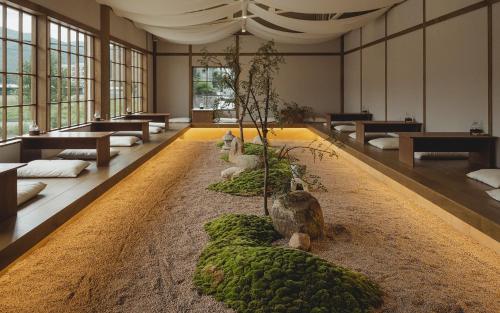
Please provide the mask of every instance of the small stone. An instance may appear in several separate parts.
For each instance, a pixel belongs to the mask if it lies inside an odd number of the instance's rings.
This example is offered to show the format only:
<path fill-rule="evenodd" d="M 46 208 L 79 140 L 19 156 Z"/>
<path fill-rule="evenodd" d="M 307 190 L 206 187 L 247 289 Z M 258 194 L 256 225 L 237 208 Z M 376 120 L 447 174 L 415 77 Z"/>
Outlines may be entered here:
<path fill-rule="evenodd" d="M 222 178 L 227 180 L 232 179 L 240 175 L 245 169 L 238 167 L 231 167 L 226 169 L 221 172 L 221 176 Z"/>
<path fill-rule="evenodd" d="M 234 137 L 231 143 L 230 149 L 228 155 L 228 160 L 233 163 L 235 163 L 236 158 L 242 155 L 243 155 L 243 143 L 240 138 L 236 137 Z"/>
<path fill-rule="evenodd" d="M 251 170 L 261 168 L 263 164 L 263 162 L 260 156 L 252 155 L 240 155 L 234 159 L 234 162 L 236 166 L 245 170 Z"/>
<path fill-rule="evenodd" d="M 290 239 L 289 244 L 290 247 L 295 249 L 299 249 L 305 251 L 309 251 L 310 249 L 311 244 L 310 237 L 308 234 L 302 233 L 294 233 Z"/>
<path fill-rule="evenodd" d="M 309 193 L 305 191 L 294 191 L 276 198 L 270 210 L 270 215 L 275 229 L 283 236 L 288 237 L 297 232 L 302 233 L 306 233 L 313 239 L 324 236 L 324 220 L 321 207 L 317 199 Z"/>
<path fill-rule="evenodd" d="M 261 136 L 255 136 L 252 141 L 253 144 L 262 145 L 263 145 L 263 143 L 260 137 Z"/>

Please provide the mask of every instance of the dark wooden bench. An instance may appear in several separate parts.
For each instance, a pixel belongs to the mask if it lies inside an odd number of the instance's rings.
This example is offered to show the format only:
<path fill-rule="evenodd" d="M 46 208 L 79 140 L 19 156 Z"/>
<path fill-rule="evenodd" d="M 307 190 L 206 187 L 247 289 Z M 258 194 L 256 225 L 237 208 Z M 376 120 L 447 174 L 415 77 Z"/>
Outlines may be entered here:
<path fill-rule="evenodd" d="M 425 132 L 413 133 L 403 132 L 399 134 L 399 160 L 403 163 L 414 168 L 414 152 L 470 152 L 469 161 L 482 166 L 490 168 L 495 166 L 496 137 L 477 135 L 479 136 L 470 135 L 470 133 L 448 132 Z"/>
<path fill-rule="evenodd" d="M 165 129 L 169 129 L 169 123 L 170 113 L 138 113 L 136 114 L 131 114 L 123 116 L 123 119 L 136 120 L 149 120 L 153 122 L 164 123 L 165 125 Z"/>
<path fill-rule="evenodd" d="M 91 132 L 116 131 L 141 131 L 142 135 L 141 137 L 143 142 L 148 142 L 150 137 L 149 128 L 149 122 L 152 120 L 144 120 L 140 119 L 136 120 L 122 119 L 115 120 L 95 121 L 91 122 Z"/>
<path fill-rule="evenodd" d="M 383 133 L 392 132 L 420 132 L 422 129 L 422 123 L 415 122 L 395 121 L 356 121 L 356 141 L 360 143 L 365 143 L 366 140 L 365 135 L 366 132 L 385 132 Z"/>
<path fill-rule="evenodd" d="M 326 123 L 327 127 L 331 128 L 332 124 L 332 122 L 338 122 L 359 121 L 368 121 L 372 120 L 373 116 L 371 113 L 326 113 L 325 115 L 326 119 Z"/>

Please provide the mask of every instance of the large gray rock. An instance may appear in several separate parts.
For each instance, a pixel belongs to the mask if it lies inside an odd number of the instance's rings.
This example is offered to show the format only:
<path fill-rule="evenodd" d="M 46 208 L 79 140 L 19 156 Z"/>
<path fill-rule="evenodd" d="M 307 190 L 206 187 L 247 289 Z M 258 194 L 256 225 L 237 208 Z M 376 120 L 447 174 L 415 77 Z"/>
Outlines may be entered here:
<path fill-rule="evenodd" d="M 236 159 L 240 156 L 243 155 L 243 143 L 240 138 L 236 137 L 234 137 L 231 143 L 231 146 L 228 154 L 228 158 L 229 162 L 235 163 Z"/>
<path fill-rule="evenodd" d="M 231 167 L 227 169 L 226 169 L 221 172 L 221 177 L 226 180 L 234 178 L 240 175 L 245 169 L 238 167 Z"/>
<path fill-rule="evenodd" d="M 311 244 L 310 237 L 308 234 L 302 233 L 293 233 L 293 234 L 289 241 L 289 245 L 291 248 L 298 249 L 305 251 L 309 251 L 310 249 Z"/>
<path fill-rule="evenodd" d="M 233 161 L 237 167 L 241 168 L 245 170 L 251 170 L 261 168 L 263 165 L 263 161 L 261 157 L 260 156 L 252 155 L 240 155 L 233 159 Z"/>
<path fill-rule="evenodd" d="M 324 220 L 322 210 L 318 201 L 309 193 L 305 191 L 294 191 L 279 197 L 275 200 L 271 208 L 270 213 L 275 229 L 281 234 L 286 237 L 290 237 L 295 233 L 307 233 L 313 240 L 324 235 Z"/>

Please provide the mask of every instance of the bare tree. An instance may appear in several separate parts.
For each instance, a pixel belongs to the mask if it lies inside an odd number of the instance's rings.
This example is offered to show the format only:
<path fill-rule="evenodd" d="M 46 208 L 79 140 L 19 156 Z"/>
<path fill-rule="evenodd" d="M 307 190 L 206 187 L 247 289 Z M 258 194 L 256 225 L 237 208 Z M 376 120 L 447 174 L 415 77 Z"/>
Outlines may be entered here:
<path fill-rule="evenodd" d="M 244 130 L 243 123 L 246 113 L 246 104 L 248 103 L 248 99 L 242 91 L 241 84 L 241 80 L 242 66 L 239 57 L 239 52 L 236 46 L 233 45 L 226 48 L 224 56 L 220 58 L 217 56 L 209 54 L 207 50 L 202 50 L 203 56 L 201 62 L 202 65 L 207 67 L 212 66 L 218 67 L 224 69 L 221 74 L 214 77 L 214 82 L 217 87 L 228 88 L 232 91 L 234 96 L 230 100 L 235 104 L 237 117 L 240 133 L 240 138 L 243 144 L 244 143 Z M 242 144 L 241 148 L 243 153 L 244 146 Z"/>

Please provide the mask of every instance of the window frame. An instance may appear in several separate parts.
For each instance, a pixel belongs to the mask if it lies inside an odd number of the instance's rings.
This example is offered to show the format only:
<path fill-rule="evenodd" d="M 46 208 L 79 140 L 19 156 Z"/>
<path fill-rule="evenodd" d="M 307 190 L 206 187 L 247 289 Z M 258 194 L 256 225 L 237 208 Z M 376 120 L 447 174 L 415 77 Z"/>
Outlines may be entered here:
<path fill-rule="evenodd" d="M 144 55 L 141 51 L 131 48 L 131 62 L 130 66 L 131 70 L 131 109 L 132 113 L 144 112 L 144 91 L 145 87 L 144 80 Z M 139 96 L 135 95 L 134 90 L 139 90 Z M 135 89 L 136 84 L 139 88 Z"/>
<path fill-rule="evenodd" d="M 19 136 L 27 133 L 29 129 L 29 124 L 26 129 L 25 121 L 26 122 L 24 109 L 27 108 L 30 112 L 30 122 L 37 122 L 38 118 L 38 84 L 37 80 L 38 66 L 38 46 L 37 42 L 38 36 L 38 19 L 37 15 L 21 7 L 15 7 L 4 3 L 0 3 L 2 30 L 0 36 L 2 58 L 0 72 L 1 80 L 0 84 L 1 88 L 0 117 L 0 142 L 4 142 L 14 140 Z M 17 92 L 18 101 L 16 105 L 8 105 L 7 76 L 17 76 L 18 83 Z M 12 38 L 8 36 L 7 21 L 8 17 L 7 10 L 12 10 L 17 11 L 18 27 L 18 38 Z M 17 61 L 17 72 L 8 71 L 8 43 L 12 43 L 16 44 L 18 48 Z M 8 116 L 8 111 L 13 108 L 17 108 L 17 133 L 9 137 Z M 31 47 L 31 73 L 24 73 L 24 50 L 25 46 Z M 31 36 L 30 41 L 24 40 L 24 15 L 31 16 Z M 31 77 L 30 97 L 32 101 L 28 104 L 24 104 L 25 98 L 24 85 L 25 77 Z"/>
<path fill-rule="evenodd" d="M 208 69 L 220 69 L 231 70 L 231 68 L 229 67 L 211 66 L 198 66 L 193 65 L 191 69 L 192 73 L 191 85 L 193 90 L 192 95 L 193 110 L 194 109 L 200 109 L 199 107 L 195 107 L 195 100 L 196 92 L 194 87 L 196 81 L 197 82 L 213 83 L 213 80 L 208 80 L 208 78 L 205 80 L 195 80 L 195 70 L 198 69 L 206 69 L 207 71 L 207 76 L 208 74 Z M 238 110 L 236 109 L 236 105 L 234 102 L 232 108 L 217 108 L 217 110 L 224 111 L 232 112 Z M 212 107 L 208 106 L 207 107 L 208 100 L 207 102 L 208 95 L 204 95 L 203 97 L 205 98 L 204 104 L 204 108 L 202 109 L 213 109 Z"/>
<path fill-rule="evenodd" d="M 96 81 L 95 74 L 95 35 L 70 24 L 64 22 L 50 17 L 47 21 L 47 47 L 46 51 L 47 59 L 47 97 L 47 131 L 54 131 L 84 125 L 91 121 L 95 110 L 96 99 L 95 96 L 95 85 Z M 52 47 L 51 25 L 57 25 L 57 48 Z M 67 50 L 63 50 L 61 45 L 62 41 L 61 36 L 62 28 L 67 29 Z M 52 101 L 52 97 L 51 90 L 53 77 L 57 82 L 57 87 L 56 101 Z M 57 74 L 52 74 L 52 51 L 57 55 Z M 67 77 L 62 75 L 62 58 L 65 54 L 68 71 Z M 67 105 L 66 125 L 62 125 L 62 111 L 63 105 Z M 56 128 L 52 124 L 52 114 L 53 106 L 57 106 Z M 84 59 L 86 77 L 81 77 L 80 58 Z M 76 39 L 75 52 L 72 51 L 71 36 L 72 32 L 76 33 L 75 37 Z M 76 91 L 77 99 L 72 99 L 72 81 L 76 81 Z M 66 94 L 67 100 L 63 101 L 63 80 L 66 80 Z M 76 105 L 76 123 L 73 123 L 72 110 L 74 105 Z M 80 51 L 80 35 L 84 36 L 83 52 Z M 75 76 L 72 72 L 72 55 L 76 59 L 75 66 Z M 83 99 L 80 99 L 80 88 L 82 80 L 84 88 Z M 82 103 L 85 107 L 83 120 L 80 118 Z"/>
<path fill-rule="evenodd" d="M 109 118 L 118 118 L 126 115 L 127 111 L 128 98 L 127 93 L 127 86 L 128 82 L 127 77 L 127 47 L 114 41 L 110 41 L 110 56 L 109 54 L 110 62 L 110 76 L 109 100 Z M 117 96 L 117 91 L 116 86 L 119 82 L 122 96 Z M 116 73 L 117 69 L 119 73 L 119 77 L 116 77 Z M 114 55 L 113 59 L 111 56 L 112 52 Z M 120 60 L 117 61 L 117 54 Z M 121 50 L 121 54 L 116 52 Z"/>

